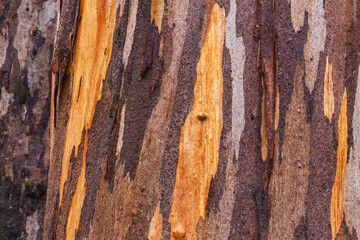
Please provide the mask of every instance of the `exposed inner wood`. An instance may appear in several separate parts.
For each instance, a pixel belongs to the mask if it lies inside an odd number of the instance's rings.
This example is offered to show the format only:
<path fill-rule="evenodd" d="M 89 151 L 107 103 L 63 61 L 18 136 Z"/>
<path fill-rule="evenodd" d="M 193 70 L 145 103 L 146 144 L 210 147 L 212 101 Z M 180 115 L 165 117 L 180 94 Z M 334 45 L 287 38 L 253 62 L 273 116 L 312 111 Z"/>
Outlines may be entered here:
<path fill-rule="evenodd" d="M 164 11 L 164 0 L 152 0 L 151 3 L 151 22 L 155 21 L 154 22 L 156 27 L 157 25 L 159 32 L 161 32 L 161 28 L 163 15 Z"/>
<path fill-rule="evenodd" d="M 160 203 L 159 203 L 156 208 L 154 215 L 150 223 L 150 226 L 148 234 L 148 239 L 151 240 L 159 240 L 161 239 L 162 225 L 163 218 L 160 212 Z"/>
<path fill-rule="evenodd" d="M 338 136 L 337 161 L 337 166 L 336 175 L 331 197 L 331 219 L 332 239 L 335 239 L 338 232 L 339 232 L 341 225 L 343 221 L 343 194 L 344 186 L 343 184 L 344 180 L 344 176 L 347 158 L 347 140 L 348 136 L 347 121 L 347 98 L 346 87 L 344 93 L 342 100 L 339 119 Z"/>
<path fill-rule="evenodd" d="M 334 95 L 333 90 L 332 71 L 332 65 L 333 64 L 329 63 L 329 55 L 327 58 L 326 64 L 326 68 L 324 82 L 324 115 L 330 120 L 330 124 L 331 123 L 333 112 L 334 114 Z"/>
<path fill-rule="evenodd" d="M 59 208 L 61 207 L 64 191 L 64 185 L 67 180 L 70 162 L 70 155 L 75 147 L 75 158 L 78 154 L 77 150 L 80 144 L 84 129 L 90 129 L 97 101 L 101 98 L 102 82 L 105 78 L 110 57 L 112 51 L 113 31 L 115 26 L 116 12 L 116 0 L 96 1 L 82 0 L 80 9 L 81 21 L 79 25 L 78 34 L 75 49 L 75 58 L 71 105 L 69 112 L 69 118 L 66 129 L 66 135 L 64 143 L 59 190 Z M 79 224 L 80 220 L 81 209 L 86 191 L 86 180 L 85 176 L 86 150 L 84 146 L 83 161 L 81 172 L 72 201 L 69 213 L 66 239 L 75 239 L 75 234 Z M 87 134 L 85 134 L 85 144 L 87 141 Z"/>
<path fill-rule="evenodd" d="M 84 145 L 83 158 L 80 175 L 76 186 L 76 190 L 74 195 L 72 199 L 71 205 L 67 221 L 66 230 L 66 239 L 68 240 L 75 239 L 75 234 L 80 222 L 81 210 L 83 205 L 83 201 L 85 197 L 87 183 L 85 177 L 85 163 L 87 148 L 87 132 L 85 135 Z"/>
<path fill-rule="evenodd" d="M 222 58 L 225 30 L 225 9 L 215 3 L 212 10 L 204 44 L 201 50 L 200 57 L 197 67 L 197 78 L 194 91 L 194 103 L 191 111 L 187 117 L 181 131 L 179 150 L 179 156 L 177 168 L 173 202 L 169 220 L 171 224 L 171 239 L 185 238 L 186 239 L 197 239 L 196 232 L 196 228 L 200 217 L 205 218 L 205 209 L 211 180 L 214 176 L 217 170 L 221 130 L 223 117 L 222 106 L 223 83 L 222 62 Z M 200 112 L 206 113 L 207 117 L 204 121 L 200 121 L 197 117 Z"/>

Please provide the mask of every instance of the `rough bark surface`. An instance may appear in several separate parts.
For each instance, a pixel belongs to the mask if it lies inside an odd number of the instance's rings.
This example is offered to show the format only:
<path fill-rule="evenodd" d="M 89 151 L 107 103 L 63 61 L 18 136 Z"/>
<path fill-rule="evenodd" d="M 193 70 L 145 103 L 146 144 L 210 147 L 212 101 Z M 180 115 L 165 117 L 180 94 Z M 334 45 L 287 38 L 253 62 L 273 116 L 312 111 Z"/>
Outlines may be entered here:
<path fill-rule="evenodd" d="M 359 163 L 358 82 L 359 75 L 360 5 L 357 0 L 241 0 L 181 0 L 107 0 L 99 1 L 85 0 L 73 1 L 59 1 L 59 21 L 56 38 L 52 80 L 51 152 L 44 232 L 43 239 L 336 239 L 356 239 L 360 226 L 359 215 L 352 209 L 360 209 L 358 198 L 360 178 L 357 172 Z"/>
<path fill-rule="evenodd" d="M 7 1 L 0 1 L 0 239 L 42 239 L 43 222 L 45 210 L 47 175 L 49 160 L 49 145 L 50 89 L 51 83 L 50 66 L 52 55 L 56 22 L 56 0 L 15 0 Z"/>

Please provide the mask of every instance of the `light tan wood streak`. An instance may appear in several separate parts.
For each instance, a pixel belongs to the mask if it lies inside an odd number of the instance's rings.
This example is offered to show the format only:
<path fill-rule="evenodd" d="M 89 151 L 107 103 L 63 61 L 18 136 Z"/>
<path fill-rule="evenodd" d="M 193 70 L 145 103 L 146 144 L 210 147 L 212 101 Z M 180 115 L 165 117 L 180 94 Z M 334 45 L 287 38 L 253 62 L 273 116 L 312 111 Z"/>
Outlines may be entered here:
<path fill-rule="evenodd" d="M 171 224 L 171 239 L 197 239 L 196 232 L 196 227 L 200 217 L 205 218 L 205 209 L 211 180 L 214 176 L 217 170 L 219 152 L 220 138 L 222 127 L 223 116 L 222 107 L 223 83 L 222 62 L 222 56 L 224 40 L 225 24 L 225 10 L 216 3 L 215 3 L 212 10 L 204 44 L 201 50 L 200 57 L 197 67 L 197 78 L 194 91 L 194 101 L 192 109 L 186 119 L 181 131 L 179 150 L 179 155 L 173 199 L 173 203 L 169 221 Z M 202 117 L 205 113 L 206 118 Z"/>
<path fill-rule="evenodd" d="M 263 90 L 262 103 L 262 108 L 261 129 L 261 146 L 262 160 L 265 162 L 267 158 L 268 148 L 267 134 L 266 125 L 266 119 L 267 115 L 266 110 L 266 94 L 265 85 L 263 77 L 262 78 L 262 86 Z"/>
<path fill-rule="evenodd" d="M 333 112 L 334 114 L 334 97 L 333 90 L 332 71 L 332 65 L 333 64 L 329 63 L 329 55 L 327 58 L 326 64 L 326 68 L 324 82 L 324 115 L 330 120 L 330 124 L 331 123 Z"/>
<path fill-rule="evenodd" d="M 157 25 L 159 32 L 161 32 L 161 28 L 163 15 L 164 11 L 164 0 L 152 0 L 151 3 L 151 22 L 155 21 L 154 22 L 156 27 Z"/>
<path fill-rule="evenodd" d="M 151 240 L 159 240 L 161 239 L 162 225 L 163 218 L 160 212 L 160 203 L 158 203 L 158 204 L 153 217 L 150 223 L 150 226 L 148 234 L 148 239 Z"/>

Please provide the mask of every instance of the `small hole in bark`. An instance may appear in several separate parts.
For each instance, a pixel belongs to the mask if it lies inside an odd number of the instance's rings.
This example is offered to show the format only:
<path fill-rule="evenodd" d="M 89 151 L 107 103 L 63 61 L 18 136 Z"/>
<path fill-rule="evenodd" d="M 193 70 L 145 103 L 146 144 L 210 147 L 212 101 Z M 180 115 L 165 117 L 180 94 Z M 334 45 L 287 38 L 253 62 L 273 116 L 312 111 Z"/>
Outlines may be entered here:
<path fill-rule="evenodd" d="M 197 116 L 197 118 L 201 121 L 205 121 L 207 118 L 207 114 L 204 112 L 200 112 Z"/>

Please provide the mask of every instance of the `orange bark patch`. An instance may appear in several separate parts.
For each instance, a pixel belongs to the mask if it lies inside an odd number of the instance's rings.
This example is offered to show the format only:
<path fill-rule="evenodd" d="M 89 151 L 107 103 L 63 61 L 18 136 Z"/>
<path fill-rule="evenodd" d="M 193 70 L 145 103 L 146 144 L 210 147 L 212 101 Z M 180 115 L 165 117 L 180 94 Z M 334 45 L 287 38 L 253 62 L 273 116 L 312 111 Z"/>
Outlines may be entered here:
<path fill-rule="evenodd" d="M 338 136 L 337 161 L 337 167 L 335 180 L 334 185 L 332 190 L 331 203 L 331 219 L 332 239 L 335 239 L 338 232 L 339 232 L 343 219 L 343 187 L 344 175 L 347 157 L 347 136 L 348 138 L 347 129 L 347 98 L 346 87 L 345 90 L 342 101 L 339 119 Z"/>
<path fill-rule="evenodd" d="M 200 58 L 197 67 L 197 79 L 194 91 L 194 103 L 191 111 L 187 117 L 182 128 L 179 147 L 179 155 L 174 192 L 172 208 L 169 221 L 170 221 L 172 234 L 171 239 L 197 239 L 196 234 L 196 227 L 200 217 L 205 218 L 205 209 L 211 180 L 217 171 L 221 130 L 223 117 L 222 112 L 223 79 L 222 66 L 222 56 L 224 40 L 225 22 L 225 10 L 215 3 L 213 7 L 204 44 L 201 50 Z M 207 117 L 198 119 L 199 113 L 202 117 L 204 113 Z"/>
<path fill-rule="evenodd" d="M 161 239 L 162 225 L 163 218 L 160 212 L 160 203 L 158 204 L 153 217 L 150 223 L 149 233 L 148 234 L 148 239 L 151 240 L 159 240 Z"/>
<path fill-rule="evenodd" d="M 333 64 L 329 63 L 329 57 L 327 57 L 326 66 L 325 76 L 324 81 L 324 115 L 330 120 L 330 124 L 331 123 L 333 112 L 334 114 L 334 97 L 333 90 L 332 71 L 332 65 Z"/>
<path fill-rule="evenodd" d="M 85 163 L 87 147 L 87 132 L 85 135 L 84 145 L 83 158 L 80 175 L 76 186 L 76 190 L 74 195 L 72 199 L 71 205 L 67 221 L 66 232 L 66 240 L 75 239 L 75 237 L 76 231 L 79 225 L 81 213 L 81 211 L 83 204 L 83 200 L 85 197 L 86 189 L 85 168 Z"/>
<path fill-rule="evenodd" d="M 159 32 L 161 32 L 161 28 L 162 20 L 164 9 L 164 0 L 152 0 L 151 3 L 151 22 L 155 21 L 154 22 L 156 27 L 157 25 Z"/>
<path fill-rule="evenodd" d="M 75 52 L 74 72 L 71 105 L 69 112 L 69 119 L 67 123 L 66 132 L 63 151 L 59 190 L 59 209 L 61 206 L 65 182 L 68 176 L 70 156 L 74 147 L 76 158 L 79 144 L 81 143 L 82 133 L 84 129 L 90 129 L 97 101 L 101 98 L 102 82 L 105 78 L 112 49 L 113 31 L 115 26 L 116 12 L 116 0 L 95 1 L 89 0 L 83 0 L 81 3 L 80 12 L 81 20 L 79 24 Z M 86 148 L 84 147 L 82 170 L 76 187 L 76 191 L 73 198 L 69 214 L 66 239 L 74 239 L 76 230 L 79 224 L 82 204 L 85 196 L 86 188 L 85 170 L 86 154 Z M 87 134 L 85 134 L 85 144 L 87 141 Z"/>

